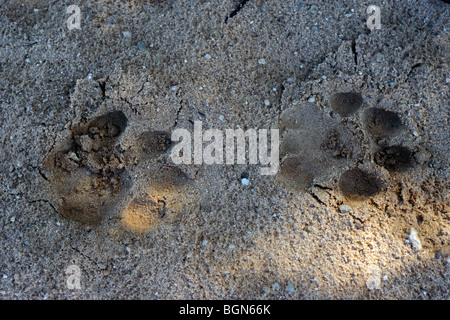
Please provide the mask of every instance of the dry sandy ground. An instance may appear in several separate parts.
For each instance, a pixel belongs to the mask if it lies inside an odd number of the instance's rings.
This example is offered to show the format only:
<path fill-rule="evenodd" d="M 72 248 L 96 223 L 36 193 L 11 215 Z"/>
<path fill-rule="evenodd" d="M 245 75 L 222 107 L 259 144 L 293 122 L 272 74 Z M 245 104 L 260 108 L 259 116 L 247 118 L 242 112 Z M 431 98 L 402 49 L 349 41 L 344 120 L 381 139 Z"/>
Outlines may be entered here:
<path fill-rule="evenodd" d="M 50 1 L 0 0 L 0 189 L 0 299 L 448 299 L 450 283 L 449 130 L 449 5 L 440 0 L 370 1 L 260 0 L 237 1 L 174 0 L 162 1 Z M 203 129 L 280 129 L 280 172 L 273 176 L 260 175 L 259 165 L 177 165 L 172 162 L 170 136 L 175 129 L 193 130 L 194 121 L 202 121 Z M 367 29 L 368 5 L 378 5 L 381 10 L 381 29 Z M 80 29 L 68 29 L 66 8 L 74 3 L 80 7 Z M 66 273 L 68 266 L 78 266 L 81 289 L 69 287 L 74 275 Z"/>

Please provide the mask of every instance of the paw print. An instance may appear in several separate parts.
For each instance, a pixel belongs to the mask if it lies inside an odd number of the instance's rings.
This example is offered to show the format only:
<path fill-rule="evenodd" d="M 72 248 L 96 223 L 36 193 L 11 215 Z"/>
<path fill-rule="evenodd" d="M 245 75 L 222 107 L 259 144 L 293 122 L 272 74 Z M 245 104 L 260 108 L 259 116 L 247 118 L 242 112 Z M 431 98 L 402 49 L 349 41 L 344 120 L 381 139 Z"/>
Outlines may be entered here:
<path fill-rule="evenodd" d="M 413 152 L 407 147 L 396 143 L 391 145 L 390 138 L 394 137 L 402 131 L 405 126 L 399 114 L 393 111 L 377 107 L 369 107 L 360 92 L 342 91 L 330 95 L 327 101 L 325 111 L 310 103 L 296 103 L 291 107 L 281 113 L 278 124 L 281 134 L 280 156 L 281 160 L 280 179 L 285 186 L 295 190 L 308 192 L 315 186 L 328 185 L 337 190 L 347 199 L 351 201 L 363 201 L 375 196 L 384 190 L 386 185 L 386 176 L 381 168 L 386 169 L 389 173 L 403 172 L 413 165 Z"/>
<path fill-rule="evenodd" d="M 146 231 L 158 225 L 164 217 L 167 208 L 162 196 L 154 196 L 146 189 L 150 184 L 160 189 L 181 184 L 188 179 L 179 168 L 172 167 L 163 161 L 160 156 L 165 154 L 170 148 L 170 137 L 167 132 L 150 130 L 138 134 L 136 139 L 131 139 L 134 143 L 127 148 L 123 148 L 122 139 L 127 136 L 128 119 L 122 111 L 112 111 L 90 120 L 78 120 L 71 124 L 67 138 L 59 143 L 57 147 L 47 155 L 44 161 L 44 168 L 48 172 L 54 195 L 53 199 L 63 217 L 88 225 L 99 226 L 108 218 L 119 216 L 123 226 L 136 232 Z M 143 183 L 142 179 L 152 181 Z"/>
<path fill-rule="evenodd" d="M 129 188 L 132 182 L 127 169 L 128 160 L 117 142 L 127 126 L 127 117 L 120 111 L 111 112 L 87 122 L 81 122 L 72 126 L 71 132 L 65 141 L 62 141 L 58 147 L 48 155 L 44 161 L 44 167 L 49 174 L 53 187 L 58 199 L 61 214 L 65 217 L 87 224 L 98 225 L 114 204 L 116 204 L 123 192 Z"/>

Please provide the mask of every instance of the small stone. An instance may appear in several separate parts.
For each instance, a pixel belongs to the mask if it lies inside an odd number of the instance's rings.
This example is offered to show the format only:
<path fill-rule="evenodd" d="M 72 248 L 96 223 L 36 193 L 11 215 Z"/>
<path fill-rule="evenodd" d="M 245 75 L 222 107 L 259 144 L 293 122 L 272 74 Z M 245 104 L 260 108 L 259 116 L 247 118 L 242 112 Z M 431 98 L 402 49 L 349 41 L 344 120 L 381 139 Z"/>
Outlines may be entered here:
<path fill-rule="evenodd" d="M 231 244 L 228 246 L 228 251 L 232 251 L 235 247 L 235 245 Z"/>
<path fill-rule="evenodd" d="M 128 39 L 131 38 L 132 35 L 131 32 L 127 31 L 123 31 L 125 32 L 122 32 L 123 37 Z"/>
<path fill-rule="evenodd" d="M 351 212 L 352 210 L 352 208 L 348 205 L 341 205 L 339 208 L 340 212 L 343 213 Z"/>
<path fill-rule="evenodd" d="M 269 106 L 270 105 L 270 101 L 266 99 L 265 101 L 264 99 L 264 102 L 265 106 Z"/>
<path fill-rule="evenodd" d="M 241 179 L 242 185 L 246 185 L 246 187 L 249 183 L 249 179 L 245 178 L 243 178 Z"/>
<path fill-rule="evenodd" d="M 411 244 L 412 248 L 417 252 L 421 250 L 422 250 L 422 245 L 420 240 L 418 237 L 418 231 L 413 228 L 411 228 L 410 233 L 408 239 Z"/>
<path fill-rule="evenodd" d="M 278 283 L 274 283 L 272 286 L 272 289 L 278 291 L 280 289 L 280 285 Z"/>
<path fill-rule="evenodd" d="M 102 263 L 100 263 L 99 262 L 98 267 L 102 270 L 106 269 L 106 265 Z"/>
<path fill-rule="evenodd" d="M 221 115 L 218 117 L 220 121 L 223 121 L 224 120 L 224 116 L 222 115 Z"/>
<path fill-rule="evenodd" d="M 81 147 L 83 151 L 88 152 L 89 152 L 92 150 L 93 144 L 93 140 L 87 135 L 82 135 L 80 138 Z"/>
<path fill-rule="evenodd" d="M 137 44 L 138 49 L 142 51 L 146 51 L 147 50 L 147 46 L 143 41 L 139 41 Z"/>
<path fill-rule="evenodd" d="M 285 291 L 289 294 L 291 294 L 295 292 L 295 289 L 293 285 L 289 283 L 286 287 Z"/>
<path fill-rule="evenodd" d="M 210 54 L 207 54 L 203 57 L 207 60 L 210 60 L 212 58 Z"/>
<path fill-rule="evenodd" d="M 315 102 L 315 98 L 313 97 L 312 97 L 308 99 L 308 102 L 313 103 Z"/>
<path fill-rule="evenodd" d="M 259 64 L 263 65 L 267 64 L 266 63 L 265 59 L 259 59 L 258 62 Z"/>
<path fill-rule="evenodd" d="M 69 158 L 73 160 L 79 162 L 77 161 L 81 161 L 80 160 L 74 152 L 70 152 L 68 156 Z"/>

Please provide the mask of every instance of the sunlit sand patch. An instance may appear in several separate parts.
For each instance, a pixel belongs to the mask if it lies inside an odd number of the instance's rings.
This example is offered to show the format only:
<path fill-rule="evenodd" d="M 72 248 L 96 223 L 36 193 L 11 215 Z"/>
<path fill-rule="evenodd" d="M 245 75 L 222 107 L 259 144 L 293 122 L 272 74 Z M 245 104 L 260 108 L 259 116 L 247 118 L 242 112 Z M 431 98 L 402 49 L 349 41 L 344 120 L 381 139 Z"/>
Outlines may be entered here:
<path fill-rule="evenodd" d="M 126 208 L 123 215 L 122 219 L 122 223 L 125 227 L 137 232 L 146 232 L 152 229 L 160 224 L 164 209 L 163 204 L 157 201 L 156 202 L 148 197 L 142 196 L 138 196 L 132 200 Z"/>

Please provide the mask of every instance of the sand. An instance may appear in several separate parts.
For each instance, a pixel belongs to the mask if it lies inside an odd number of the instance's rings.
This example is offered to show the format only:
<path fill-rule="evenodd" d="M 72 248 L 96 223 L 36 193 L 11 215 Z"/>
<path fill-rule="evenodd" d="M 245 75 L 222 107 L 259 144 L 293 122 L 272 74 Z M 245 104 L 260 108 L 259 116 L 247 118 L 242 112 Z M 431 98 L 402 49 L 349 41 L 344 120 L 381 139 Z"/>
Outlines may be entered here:
<path fill-rule="evenodd" d="M 449 5 L 440 0 L 378 1 L 262 1 L 192 1 L 17 1 L 3 0 L 0 7 L 0 191 L 0 299 L 450 299 L 449 109 Z M 275 175 L 261 175 L 259 164 L 175 164 L 170 156 L 175 144 L 170 137 L 177 128 L 193 132 L 195 121 L 201 121 L 204 129 L 280 129 L 280 171 Z M 368 5 L 380 6 L 382 28 L 371 30 L 366 26 Z M 67 7 L 74 4 L 80 6 L 80 29 L 69 29 Z"/>

